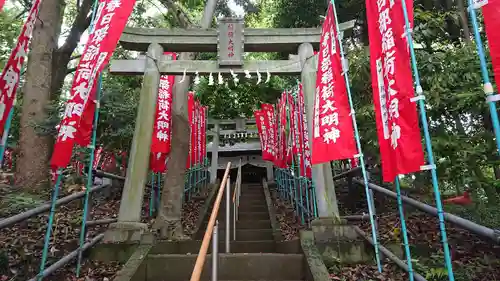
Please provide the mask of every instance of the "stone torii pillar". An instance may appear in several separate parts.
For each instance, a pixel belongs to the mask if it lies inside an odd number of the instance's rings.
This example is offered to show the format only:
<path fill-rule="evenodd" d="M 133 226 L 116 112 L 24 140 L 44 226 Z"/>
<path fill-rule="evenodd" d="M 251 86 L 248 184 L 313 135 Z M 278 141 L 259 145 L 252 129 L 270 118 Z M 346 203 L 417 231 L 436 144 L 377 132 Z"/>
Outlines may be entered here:
<path fill-rule="evenodd" d="M 215 184 L 217 179 L 218 161 L 218 155 L 220 132 L 220 126 L 218 121 L 214 121 L 214 131 L 215 131 L 212 143 L 211 160 L 210 178 L 210 182 L 211 184 Z"/>
<path fill-rule="evenodd" d="M 317 58 L 314 54 L 313 48 L 310 43 L 304 43 L 299 46 L 298 53 L 298 57 L 302 67 L 301 78 L 305 100 L 307 116 L 310 148 L 312 154 L 312 142 L 313 130 L 312 126 L 313 122 L 313 114 L 314 98 L 316 89 L 317 65 L 318 63 Z M 316 191 L 316 199 L 320 218 L 321 217 L 327 217 L 340 218 L 331 168 L 330 163 L 321 164 L 312 166 L 312 176 Z"/>
<path fill-rule="evenodd" d="M 160 74 L 157 64 L 162 58 L 163 53 L 163 49 L 159 44 L 153 43 L 149 46 L 145 62 L 144 75 L 137 115 L 135 129 L 130 152 L 126 178 L 122 195 L 118 217 L 118 222 L 111 224 L 105 234 L 104 241 L 111 242 L 118 242 L 139 241 L 142 233 L 148 229 L 147 225 L 141 222 L 141 212 L 144 190 L 147 180 L 147 175 L 149 167 L 150 150 L 155 116 L 156 100 L 159 88 Z"/>

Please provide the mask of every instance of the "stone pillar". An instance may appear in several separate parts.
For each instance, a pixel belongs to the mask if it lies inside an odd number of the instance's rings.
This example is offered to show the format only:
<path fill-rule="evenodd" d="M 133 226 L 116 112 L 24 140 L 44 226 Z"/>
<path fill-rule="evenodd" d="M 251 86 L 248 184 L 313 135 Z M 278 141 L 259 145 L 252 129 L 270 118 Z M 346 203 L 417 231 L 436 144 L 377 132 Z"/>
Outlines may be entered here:
<path fill-rule="evenodd" d="M 330 163 L 323 163 L 325 164 L 314 165 L 312 168 L 312 175 L 316 190 L 318 211 L 320 217 L 330 217 L 340 219 Z M 309 143 L 312 151 L 312 127 L 314 99 L 316 86 L 317 66 L 317 59 L 314 55 L 313 48 L 310 43 L 304 43 L 299 46 L 298 52 L 298 56 L 302 66 L 301 79 L 303 86 L 306 107 L 309 137 Z"/>
<path fill-rule="evenodd" d="M 215 134 L 213 138 L 212 146 L 211 163 L 210 178 L 210 182 L 211 184 L 215 184 L 217 179 L 218 161 L 219 138 L 220 130 L 220 126 L 218 122 L 219 121 L 213 121 L 215 122 L 214 127 Z"/>
<path fill-rule="evenodd" d="M 147 182 L 147 175 L 149 167 L 150 149 L 152 138 L 157 94 L 159 87 L 160 75 L 157 65 L 163 54 L 163 48 L 158 44 L 154 43 L 149 46 L 145 63 L 145 70 L 136 120 L 135 129 L 130 152 L 127 173 L 121 200 L 117 223 L 112 224 L 104 237 L 105 241 L 114 242 L 136 241 L 140 240 L 141 234 L 147 229 L 147 225 L 140 222 L 144 189 Z"/>
<path fill-rule="evenodd" d="M 274 178 L 273 163 L 268 161 L 266 161 L 267 178 L 267 182 L 270 183 L 274 183 Z"/>
<path fill-rule="evenodd" d="M 246 119 L 244 118 L 237 118 L 235 119 L 236 131 L 244 131 L 246 128 Z"/>

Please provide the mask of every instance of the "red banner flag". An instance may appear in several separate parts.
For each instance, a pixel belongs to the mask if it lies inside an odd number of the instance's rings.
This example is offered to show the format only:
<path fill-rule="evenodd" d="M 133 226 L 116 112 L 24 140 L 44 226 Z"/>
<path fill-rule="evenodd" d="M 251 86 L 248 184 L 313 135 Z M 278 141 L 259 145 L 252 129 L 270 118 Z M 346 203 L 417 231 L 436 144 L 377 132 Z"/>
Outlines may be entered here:
<path fill-rule="evenodd" d="M 5 4 L 5 0 L 0 0 L 0 10 L 1 12 Z"/>
<path fill-rule="evenodd" d="M 490 0 L 484 5 L 482 10 L 484 19 L 485 28 L 488 40 L 489 48 L 497 87 L 500 87 L 500 35 L 498 32 L 500 29 L 500 0 Z"/>
<path fill-rule="evenodd" d="M 319 59 L 316 84 L 313 121 L 313 137 L 312 164 L 318 164 L 335 160 L 350 158 L 357 153 L 353 130 L 352 119 L 350 115 L 351 110 L 349 105 L 345 80 L 342 73 L 342 64 L 335 23 L 332 5 L 330 2 L 325 21 L 322 28 L 322 33 L 320 43 Z"/>
<path fill-rule="evenodd" d="M 277 127 L 278 135 L 277 137 L 278 141 L 277 145 L 278 149 L 278 156 L 275 160 L 275 166 L 282 168 L 286 168 L 286 151 L 287 147 L 286 136 L 286 127 L 287 123 L 286 116 L 286 100 L 285 93 L 282 93 L 281 97 L 278 102 L 277 107 Z"/>
<path fill-rule="evenodd" d="M 198 164 L 201 162 L 201 125 L 201 107 L 199 101 L 196 101 L 195 106 L 195 138 L 196 142 L 195 147 L 195 163 Z"/>
<path fill-rule="evenodd" d="M 273 161 L 274 159 L 273 155 L 272 154 L 272 150 L 269 143 L 269 122 L 268 122 L 266 114 L 264 110 L 258 110 L 254 112 L 254 116 L 256 121 L 256 124 L 258 131 L 260 139 L 262 155 L 262 159 L 266 161 Z"/>
<path fill-rule="evenodd" d="M 121 167 L 122 175 L 124 175 L 126 174 L 127 166 L 127 152 L 123 151 L 120 152 Z"/>
<path fill-rule="evenodd" d="M 95 148 L 94 154 L 94 158 L 92 166 L 93 169 L 97 169 L 97 168 L 99 165 L 103 152 L 103 146 L 102 148 L 101 146 L 96 149 Z"/>
<path fill-rule="evenodd" d="M 267 127 L 266 132 L 267 130 L 266 144 L 268 153 L 271 155 L 272 159 L 268 159 L 274 162 L 275 158 L 277 158 L 277 125 L 273 105 L 269 104 L 261 104 L 261 110 L 263 111 L 265 118 L 265 124 Z M 264 128 L 263 131 L 264 133 Z"/>
<path fill-rule="evenodd" d="M 159 152 L 167 154 L 170 152 L 171 146 L 170 142 L 171 130 L 171 108 L 173 99 L 172 96 L 172 91 L 176 77 L 172 75 L 162 75 L 160 78 L 159 90 L 156 104 L 155 121 L 153 129 L 153 133 L 151 147 L 151 152 L 155 154 Z M 176 60 L 176 54 L 167 52 L 164 54 L 172 56 L 172 60 Z"/>
<path fill-rule="evenodd" d="M 159 90 L 157 98 L 155 116 L 155 121 L 153 130 L 150 159 L 150 167 L 153 172 L 157 173 L 166 171 L 166 158 L 171 149 L 171 139 L 172 133 L 171 128 L 172 124 L 171 115 L 171 108 L 173 100 L 172 91 L 175 81 L 175 77 L 171 75 L 162 75 L 160 78 Z M 176 60 L 176 53 L 165 52 L 164 55 L 171 55 L 172 60 Z"/>
<path fill-rule="evenodd" d="M 202 109 L 201 120 L 201 162 L 204 163 L 206 156 L 206 131 L 207 117 L 207 113 L 208 109 L 206 106 L 204 106 L 200 108 Z"/>
<path fill-rule="evenodd" d="M 29 42 L 32 35 L 36 20 L 38 16 L 41 0 L 35 0 L 30 11 L 27 19 L 22 29 L 15 47 L 14 47 L 8 60 L 0 77 L 0 134 L 3 135 L 7 119 L 16 98 L 16 92 L 19 85 L 21 70 L 22 67 L 26 58 L 29 47 Z M 5 2 L 0 2 L 0 10 L 4 3 Z"/>
<path fill-rule="evenodd" d="M 188 120 L 190 128 L 190 149 L 187 162 L 186 165 L 186 169 L 188 169 L 192 166 L 194 165 L 194 146 L 195 142 L 194 127 L 194 115 L 195 111 L 194 109 L 195 105 L 194 94 L 193 92 L 188 92 Z"/>
<path fill-rule="evenodd" d="M 297 104 L 294 98 L 290 95 L 289 96 L 290 119 L 290 131 L 292 138 L 292 153 L 297 156 L 300 152 L 299 135 L 299 128 L 298 109 Z"/>
<path fill-rule="evenodd" d="M 300 125 L 299 132 L 300 138 L 301 156 L 301 160 L 304 164 L 304 168 L 301 172 L 301 176 L 304 176 L 308 178 L 312 178 L 312 174 L 311 153 L 310 149 L 309 138 L 308 125 L 304 99 L 303 90 L 302 84 L 299 84 L 298 102 Z"/>
<path fill-rule="evenodd" d="M 166 164 L 167 154 L 165 153 L 158 152 L 156 153 L 150 153 L 150 168 L 154 173 L 158 173 L 165 172 L 167 167 L 166 168 Z"/>
<path fill-rule="evenodd" d="M 407 38 L 402 36 L 405 32 L 405 21 L 401 2 L 387 1 L 366 1 L 368 26 L 370 45 L 370 57 L 372 84 L 378 137 L 380 149 L 383 177 L 384 181 L 389 182 L 394 181 L 396 175 L 419 171 L 424 162 L 418 118 L 416 110 L 416 104 L 410 100 L 414 96 L 414 92 Z M 412 1 L 406 0 L 410 18 L 411 25 L 413 24 Z"/>
<path fill-rule="evenodd" d="M 95 20 L 94 31 L 90 34 L 80 61 L 77 68 L 70 92 L 71 97 L 66 106 L 65 112 L 60 124 L 58 136 L 55 144 L 54 151 L 51 162 L 51 167 L 66 167 L 70 160 L 76 133 L 88 106 L 93 106 L 93 104 L 88 104 L 89 97 L 97 85 L 96 79 L 108 62 L 115 48 L 127 21 L 132 11 L 135 4 L 135 0 L 100 0 L 97 11 L 97 15 Z"/>
<path fill-rule="evenodd" d="M 95 106 L 96 102 L 97 101 L 93 100 L 88 103 L 83 112 L 81 120 L 76 132 L 75 133 L 75 141 L 79 146 L 84 147 L 90 145 L 92 134 L 93 124 L 95 112 L 96 107 Z"/>

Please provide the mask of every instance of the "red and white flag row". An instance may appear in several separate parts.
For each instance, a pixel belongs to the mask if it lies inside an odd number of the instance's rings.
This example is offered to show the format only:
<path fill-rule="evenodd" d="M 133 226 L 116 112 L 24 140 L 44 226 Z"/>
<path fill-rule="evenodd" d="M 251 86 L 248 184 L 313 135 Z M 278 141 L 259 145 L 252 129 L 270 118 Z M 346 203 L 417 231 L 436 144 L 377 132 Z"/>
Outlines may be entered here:
<path fill-rule="evenodd" d="M 297 156 L 298 163 L 300 166 L 300 176 L 311 178 L 311 156 L 307 128 L 306 111 L 305 111 L 303 94 L 301 85 L 299 85 L 299 90 L 297 98 L 295 100 L 290 93 L 283 93 L 276 106 L 269 104 L 262 104 L 261 109 L 254 112 L 254 115 L 260 139 L 263 160 L 270 161 L 274 163 L 277 167 L 283 168 L 292 162 L 294 157 Z M 290 129 L 287 136 L 287 128 Z"/>
<path fill-rule="evenodd" d="M 318 164 L 341 159 L 350 159 L 357 166 L 357 157 L 361 156 L 356 146 L 352 115 L 343 69 L 336 24 L 332 5 L 330 4 L 323 24 L 318 55 L 319 60 L 317 73 L 316 88 L 314 95 L 311 133 L 312 152 L 309 148 L 307 120 L 304 108 L 304 98 L 301 88 L 296 102 L 287 93 L 283 93 L 276 106 L 265 104 L 255 115 L 260 136 L 264 160 L 272 161 L 277 167 L 286 167 L 293 155 L 300 155 L 300 163 L 306 164 L 304 169 L 310 177 L 310 164 Z M 405 33 L 403 9 L 400 2 L 385 0 L 366 1 L 370 44 L 370 57 L 372 76 L 373 94 L 384 181 L 392 182 L 398 174 L 402 174 L 419 171 L 424 162 L 416 105 L 412 100 L 414 93 L 409 53 Z M 288 125 L 291 130 L 288 139 L 284 132 Z M 412 7 L 412 0 L 407 0 L 407 7 Z M 410 13 L 411 23 L 414 15 Z M 286 117 L 287 109 L 290 115 Z"/>
<path fill-rule="evenodd" d="M 201 106 L 200 102 L 196 98 L 194 92 L 188 92 L 188 118 L 190 126 L 190 150 L 185 168 L 189 168 L 198 165 L 202 164 L 205 159 L 206 155 L 206 138 L 207 118 L 208 108 L 205 106 Z"/>

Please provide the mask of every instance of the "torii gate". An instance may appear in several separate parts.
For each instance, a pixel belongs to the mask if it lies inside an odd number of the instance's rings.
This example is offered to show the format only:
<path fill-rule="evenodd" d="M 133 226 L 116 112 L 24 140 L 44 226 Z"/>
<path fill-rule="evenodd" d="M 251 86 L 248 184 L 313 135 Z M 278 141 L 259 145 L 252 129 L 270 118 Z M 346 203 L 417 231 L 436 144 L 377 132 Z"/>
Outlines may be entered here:
<path fill-rule="evenodd" d="M 123 241 L 138 240 L 145 226 L 140 223 L 141 206 L 149 162 L 149 153 L 154 121 L 154 114 L 160 76 L 165 74 L 176 75 L 192 75 L 197 72 L 201 75 L 212 73 L 232 73 L 242 74 L 246 69 L 254 74 L 257 70 L 277 75 L 301 75 L 306 106 L 309 135 L 312 135 L 312 121 L 317 65 L 317 58 L 314 54 L 313 47 L 318 47 L 320 42 L 321 28 L 257 29 L 244 29 L 242 19 L 229 18 L 231 19 L 219 19 L 218 29 L 167 29 L 125 28 L 119 43 L 128 50 L 146 52 L 146 55 L 134 60 L 111 60 L 109 69 L 110 73 L 122 75 L 144 75 L 143 85 L 139 102 L 135 129 L 129 158 L 128 171 L 123 192 L 118 219 L 119 228 L 123 231 L 114 232 L 105 240 L 118 242 Z M 331 210 L 326 201 L 336 202 L 333 179 L 330 164 L 313 165 L 313 177 L 316 188 L 319 217 L 331 217 L 338 214 L 338 209 Z M 168 56 L 164 55 L 164 51 L 179 52 L 218 52 L 218 61 L 196 60 L 171 60 Z M 243 61 L 243 52 L 279 52 L 298 53 L 287 60 Z M 354 20 L 339 25 L 341 33 L 350 31 L 354 26 Z"/>

